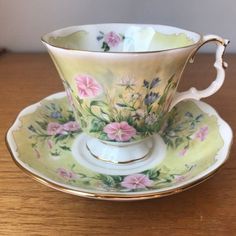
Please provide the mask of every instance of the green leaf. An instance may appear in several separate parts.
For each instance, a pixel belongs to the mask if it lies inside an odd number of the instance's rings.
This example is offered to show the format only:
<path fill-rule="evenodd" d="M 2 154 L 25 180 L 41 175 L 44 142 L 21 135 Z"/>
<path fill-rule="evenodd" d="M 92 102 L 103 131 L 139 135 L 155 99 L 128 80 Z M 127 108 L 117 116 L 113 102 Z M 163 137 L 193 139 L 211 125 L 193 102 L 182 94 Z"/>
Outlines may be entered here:
<path fill-rule="evenodd" d="M 168 84 L 172 83 L 173 78 L 175 75 L 175 73 L 169 78 L 168 83 Z"/>
<path fill-rule="evenodd" d="M 116 103 L 117 106 L 122 107 L 129 107 L 125 104 L 121 103 Z"/>
<path fill-rule="evenodd" d="M 83 116 L 81 112 L 80 112 L 77 108 L 76 113 L 78 117 L 82 117 Z M 73 118 L 75 121 L 74 115 Z"/>
<path fill-rule="evenodd" d="M 160 98 L 158 102 L 159 105 L 163 105 L 164 101 L 165 102 L 167 95 L 167 93 L 164 93 Z"/>
<path fill-rule="evenodd" d="M 90 106 L 100 106 L 98 107 L 106 105 L 107 107 L 107 104 L 105 102 L 97 100 L 94 100 L 90 102 Z"/>
<path fill-rule="evenodd" d="M 160 174 L 160 170 L 152 169 L 150 170 L 144 171 L 143 173 L 149 177 L 149 179 L 153 180 L 157 180 Z"/>
<path fill-rule="evenodd" d="M 82 181 L 83 184 L 87 186 L 90 185 L 90 181 L 88 180 L 84 180 L 86 181 Z"/>
<path fill-rule="evenodd" d="M 198 122 L 201 122 L 199 121 L 203 118 L 203 114 L 201 114 L 199 115 L 194 119 Z"/>
<path fill-rule="evenodd" d="M 103 43 L 101 48 L 105 50 L 103 51 L 109 51 L 110 49 L 110 48 L 106 42 L 103 42 Z"/>
<path fill-rule="evenodd" d="M 83 103 L 83 100 L 81 99 L 77 96 L 76 97 L 76 98 L 80 105 L 84 104 Z"/>
<path fill-rule="evenodd" d="M 59 134 L 55 136 L 56 142 L 56 143 L 60 141 L 64 140 L 68 137 L 67 133 L 66 135 L 61 135 Z"/>
<path fill-rule="evenodd" d="M 86 122 L 82 119 L 80 119 L 80 124 L 82 128 L 86 128 L 87 126 L 87 122 Z"/>
<path fill-rule="evenodd" d="M 36 143 L 32 143 L 31 146 L 33 148 L 37 147 L 37 144 Z"/>
<path fill-rule="evenodd" d="M 117 184 L 118 184 L 123 181 L 123 177 L 121 176 L 112 176 L 112 177 L 116 183 Z"/>
<path fill-rule="evenodd" d="M 165 136 L 162 136 L 163 139 L 165 143 L 168 147 L 174 148 L 174 144 L 173 141 Z"/>
<path fill-rule="evenodd" d="M 99 139 L 104 140 L 109 140 L 106 133 L 102 132 L 99 134 Z"/>
<path fill-rule="evenodd" d="M 181 137 L 179 137 L 175 139 L 175 146 L 177 147 L 183 143 L 184 141 L 185 140 Z"/>
<path fill-rule="evenodd" d="M 66 151 L 71 151 L 71 149 L 69 147 L 65 146 L 60 146 L 60 148 Z"/>
<path fill-rule="evenodd" d="M 148 106 L 147 111 L 149 114 L 151 112 L 152 108 L 152 106 Z"/>
<path fill-rule="evenodd" d="M 90 130 L 90 132 L 99 132 L 103 131 L 104 125 L 105 127 L 105 122 L 101 121 L 97 119 L 93 119 L 91 123 L 91 127 L 92 126 Z"/>
<path fill-rule="evenodd" d="M 109 116 L 110 115 L 101 108 L 100 109 L 101 113 Z"/>
<path fill-rule="evenodd" d="M 44 130 L 48 129 L 47 128 L 48 123 L 45 121 L 40 122 L 42 121 L 36 121 L 37 124 Z"/>
<path fill-rule="evenodd" d="M 57 150 L 55 152 L 51 152 L 49 153 L 53 156 L 59 156 L 60 154 Z"/>
<path fill-rule="evenodd" d="M 127 119 L 127 123 L 132 126 L 136 125 L 135 124 L 135 122 L 132 117 L 128 117 Z"/>
<path fill-rule="evenodd" d="M 36 129 L 31 125 L 28 127 L 29 130 L 35 133 L 37 133 Z"/>
<path fill-rule="evenodd" d="M 73 114 L 71 113 L 69 113 L 68 118 L 69 121 L 75 121 L 75 118 Z"/>
<path fill-rule="evenodd" d="M 100 174 L 98 176 L 97 174 L 97 179 L 101 181 L 106 185 L 110 187 L 114 187 L 116 184 L 116 183 L 112 176 Z"/>

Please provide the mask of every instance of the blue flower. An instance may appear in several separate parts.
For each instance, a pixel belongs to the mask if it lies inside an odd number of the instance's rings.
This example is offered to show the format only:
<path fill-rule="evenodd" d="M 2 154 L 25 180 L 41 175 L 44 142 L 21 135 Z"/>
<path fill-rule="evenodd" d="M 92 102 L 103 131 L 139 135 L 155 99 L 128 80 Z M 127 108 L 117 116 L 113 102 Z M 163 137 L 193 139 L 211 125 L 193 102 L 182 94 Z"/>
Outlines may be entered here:
<path fill-rule="evenodd" d="M 155 87 L 160 83 L 160 79 L 158 78 L 154 78 L 156 79 L 153 79 L 150 85 L 150 89 L 154 88 Z"/>
<path fill-rule="evenodd" d="M 144 101 L 145 105 L 150 105 L 154 103 L 160 96 L 159 93 L 150 92 L 150 93 L 145 96 Z"/>
<path fill-rule="evenodd" d="M 188 112 L 187 113 L 186 111 L 185 116 L 189 118 L 193 118 L 193 117 L 192 113 Z"/>
<path fill-rule="evenodd" d="M 145 80 L 143 82 L 143 87 L 149 88 L 149 82 Z"/>
<path fill-rule="evenodd" d="M 56 112 L 52 112 L 50 117 L 56 119 L 58 119 L 62 117 L 61 113 L 57 111 Z"/>

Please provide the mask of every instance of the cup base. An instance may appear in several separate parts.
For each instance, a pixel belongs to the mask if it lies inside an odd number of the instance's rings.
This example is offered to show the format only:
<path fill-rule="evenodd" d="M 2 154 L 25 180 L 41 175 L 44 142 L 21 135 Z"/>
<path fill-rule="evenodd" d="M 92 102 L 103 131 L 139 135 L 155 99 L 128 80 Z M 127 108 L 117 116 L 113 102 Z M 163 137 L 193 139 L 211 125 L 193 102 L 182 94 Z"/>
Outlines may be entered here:
<path fill-rule="evenodd" d="M 150 137 L 145 139 L 138 142 L 130 143 L 118 143 L 104 142 L 99 140 L 95 138 L 89 138 L 86 143 L 86 147 L 89 153 L 95 158 L 99 160 L 116 164 L 124 164 L 141 161 L 149 157 L 152 151 L 153 147 L 153 139 L 154 138 Z"/>
<path fill-rule="evenodd" d="M 151 169 L 160 164 L 163 160 L 166 154 L 167 147 L 161 137 L 157 133 L 150 138 L 145 139 L 135 143 L 131 143 L 133 145 L 133 150 L 129 148 L 129 152 L 119 153 L 118 157 L 122 157 L 122 161 L 126 160 L 137 159 L 146 155 L 142 148 L 146 148 L 145 147 L 144 143 L 151 143 L 153 146 L 148 149 L 146 149 L 148 153 L 146 157 L 139 160 L 134 160 L 134 161 L 121 164 L 113 162 L 101 160 L 96 158 L 88 151 L 87 144 L 89 143 L 93 143 L 92 140 L 93 138 L 84 133 L 82 133 L 76 137 L 71 148 L 72 155 L 76 162 L 84 167 L 95 172 L 108 175 L 127 175 L 142 172 L 148 169 Z M 119 152 L 122 148 L 121 149 L 119 145 L 128 147 L 131 144 L 129 143 L 113 143 L 113 145 L 108 145 L 106 142 L 106 145 L 110 147 L 115 145 L 115 150 Z M 97 154 L 98 153 L 94 151 L 102 150 L 100 147 L 95 145 L 92 150 Z M 101 143 L 104 144 L 104 141 L 97 140 Z M 110 151 L 112 149 L 107 149 Z M 103 159 L 105 157 L 102 155 Z M 91 148 L 91 144 L 89 147 Z M 136 153 L 136 155 L 132 154 Z M 140 149 L 142 152 L 141 154 Z"/>

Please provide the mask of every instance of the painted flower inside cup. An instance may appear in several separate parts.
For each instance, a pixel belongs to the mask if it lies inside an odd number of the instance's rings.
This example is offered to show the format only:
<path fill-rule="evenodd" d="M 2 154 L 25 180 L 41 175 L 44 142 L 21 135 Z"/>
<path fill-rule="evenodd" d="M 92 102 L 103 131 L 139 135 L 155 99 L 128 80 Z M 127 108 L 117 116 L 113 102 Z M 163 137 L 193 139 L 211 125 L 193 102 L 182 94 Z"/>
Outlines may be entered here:
<path fill-rule="evenodd" d="M 222 58 L 225 49 L 229 41 L 215 35 L 203 36 L 193 32 L 174 27 L 159 25 L 117 24 L 98 24 L 96 25 L 89 25 L 70 27 L 49 33 L 43 36 L 42 40 L 50 53 L 62 80 L 68 95 L 69 100 L 81 129 L 92 138 L 87 143 L 87 147 L 92 155 L 103 160 L 116 163 L 125 163 L 146 158 L 151 151 L 152 147 L 151 136 L 159 133 L 169 111 L 179 102 L 185 99 L 200 99 L 212 95 L 222 86 L 224 79 L 224 68 L 226 64 Z M 216 61 L 214 65 L 217 71 L 216 79 L 207 89 L 199 91 L 194 88 L 181 93 L 176 93 L 177 87 L 186 64 L 195 54 L 200 47 L 207 42 L 213 42 L 217 43 Z M 51 124 L 48 128 L 48 133 L 64 133 L 66 129 L 57 124 Z M 204 128 L 195 136 L 200 140 L 204 139 L 208 132 Z M 121 146 L 123 155 L 121 159 Z M 73 128 L 71 124 L 67 127 Z M 186 152 L 184 148 L 182 155 Z"/>

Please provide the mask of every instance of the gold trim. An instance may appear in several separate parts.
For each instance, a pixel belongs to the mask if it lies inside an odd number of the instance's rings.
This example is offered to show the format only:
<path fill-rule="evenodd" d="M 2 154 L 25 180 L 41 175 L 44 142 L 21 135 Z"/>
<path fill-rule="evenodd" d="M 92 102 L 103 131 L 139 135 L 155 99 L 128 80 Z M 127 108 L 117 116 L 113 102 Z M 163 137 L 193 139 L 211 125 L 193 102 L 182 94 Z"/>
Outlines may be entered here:
<path fill-rule="evenodd" d="M 116 161 L 111 161 L 101 158 L 103 157 L 96 156 L 96 155 L 92 153 L 91 149 L 88 146 L 86 142 L 86 147 L 90 154 L 95 158 L 104 162 L 116 164 L 127 164 L 131 163 L 138 162 L 147 158 L 149 155 L 152 149 L 145 155 L 144 156 L 133 160 L 120 162 L 119 161 L 115 162 Z"/>
<path fill-rule="evenodd" d="M 75 49 L 63 47 L 60 47 L 46 41 L 48 40 L 44 39 L 45 36 L 59 30 L 63 30 L 67 28 L 71 28 L 69 27 L 71 26 L 63 28 L 44 34 L 45 35 L 41 36 L 41 40 L 43 43 L 52 47 L 55 48 L 68 51 L 74 51 L 86 53 L 90 53 L 109 54 L 121 54 L 126 55 L 147 54 L 154 53 L 163 52 L 181 49 L 189 48 L 194 47 L 200 43 L 201 43 L 203 36 L 202 34 L 198 33 L 192 31 L 179 28 L 178 29 L 187 31 L 191 33 L 197 34 L 199 37 L 199 39 L 195 42 L 189 45 L 181 47 L 175 48 L 166 49 L 162 50 L 149 51 L 131 52 L 111 52 L 103 51 L 87 50 Z M 125 25 L 126 24 L 134 25 L 136 24 L 128 23 L 105 23 L 99 25 L 110 24 L 121 24 Z M 175 28 L 177 27 L 166 25 L 160 25 L 170 27 Z M 151 24 L 137 24 L 140 25 L 153 25 Z M 81 26 L 88 26 L 86 25 L 78 25 L 78 27 Z M 156 25 L 158 25 L 157 23 Z M 71 27 L 73 27 L 72 25 Z"/>
<path fill-rule="evenodd" d="M 224 54 L 227 46 L 230 42 L 229 40 L 225 39 L 221 38 L 223 39 L 217 38 L 212 38 L 205 41 L 204 41 L 203 37 L 201 37 L 199 46 L 193 51 L 192 56 L 191 54 L 189 61 L 192 63 L 193 62 L 196 55 L 201 47 L 210 42 L 218 42 L 222 44 L 223 47 L 224 45 L 224 51 L 221 57 L 222 59 L 222 66 L 225 70 L 227 67 L 227 63 L 226 65 L 224 61 L 223 60 Z"/>
<path fill-rule="evenodd" d="M 5 135 L 5 143 L 13 161 L 23 172 L 33 179 L 42 184 L 62 192 L 82 197 L 104 200 L 123 201 L 131 201 L 151 199 L 155 198 L 159 198 L 171 195 L 182 192 L 200 184 L 215 175 L 225 164 L 229 158 L 230 150 L 232 146 L 233 142 L 233 136 L 229 146 L 227 155 L 223 163 L 211 172 L 201 178 L 177 188 L 156 193 L 154 192 L 135 195 L 134 194 L 124 193 L 120 194 L 120 193 L 107 194 L 101 193 L 96 193 L 85 191 L 71 189 L 49 181 L 45 178 L 33 173 L 29 170 L 24 167 L 18 162 L 11 149 L 7 139 L 7 134 L 10 132 L 11 128 L 15 123 L 19 117 L 20 112 L 16 118 L 14 122 L 13 122 L 8 130 Z M 33 106 L 39 103 L 43 100 L 47 99 L 56 94 L 53 94 L 43 99 L 38 102 L 29 106 Z M 219 115 L 217 112 L 217 116 L 224 122 L 225 122 Z M 25 109 L 29 107 L 28 105 Z"/>
<path fill-rule="evenodd" d="M 200 184 L 213 176 L 224 166 L 226 162 L 229 158 L 229 155 L 232 144 L 232 139 L 231 141 L 227 155 L 223 163 L 214 170 L 208 174 L 197 180 L 193 182 L 177 188 L 175 189 L 168 190 L 157 193 L 154 192 L 135 195 L 126 193 L 122 194 L 117 193 L 113 194 L 95 193 L 84 191 L 71 189 L 49 181 L 46 179 L 32 172 L 24 167 L 18 162 L 13 154 L 13 153 L 7 140 L 7 134 L 5 136 L 5 142 L 9 152 L 14 162 L 22 171 L 33 179 L 44 185 L 48 186 L 49 187 L 60 191 L 66 193 L 82 197 L 97 199 L 103 200 L 124 201 L 131 201 L 151 199 L 155 198 L 159 198 L 171 195 L 182 192 Z M 10 131 L 8 129 L 7 133 Z"/>

